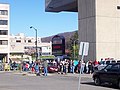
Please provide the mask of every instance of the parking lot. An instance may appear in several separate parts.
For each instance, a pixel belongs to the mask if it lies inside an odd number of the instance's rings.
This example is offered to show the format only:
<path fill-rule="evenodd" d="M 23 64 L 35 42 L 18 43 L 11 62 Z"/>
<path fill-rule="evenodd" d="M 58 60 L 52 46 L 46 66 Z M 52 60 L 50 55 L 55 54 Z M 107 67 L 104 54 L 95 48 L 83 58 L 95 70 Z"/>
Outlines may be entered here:
<path fill-rule="evenodd" d="M 0 72 L 0 90 L 78 90 L 78 78 L 79 74 L 69 74 L 65 75 L 57 74 L 48 74 L 48 76 L 36 76 L 32 74 L 26 73 L 26 75 L 22 75 L 25 73 L 21 72 L 23 73 L 15 72 Z M 92 74 L 82 74 L 81 78 L 81 82 L 80 89 L 83 90 L 119 90 L 114 87 L 108 86 L 95 86 L 91 77 L 92 77 Z"/>

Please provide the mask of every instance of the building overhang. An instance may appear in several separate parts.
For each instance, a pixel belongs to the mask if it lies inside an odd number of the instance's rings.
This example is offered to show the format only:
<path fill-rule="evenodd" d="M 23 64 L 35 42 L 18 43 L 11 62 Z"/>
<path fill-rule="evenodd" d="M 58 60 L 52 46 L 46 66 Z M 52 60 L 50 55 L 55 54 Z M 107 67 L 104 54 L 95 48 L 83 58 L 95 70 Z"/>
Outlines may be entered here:
<path fill-rule="evenodd" d="M 78 6 L 77 8 L 78 4 L 77 6 L 77 0 L 45 0 L 45 11 L 48 12 L 58 12 L 65 11 L 74 12 L 78 12 Z"/>

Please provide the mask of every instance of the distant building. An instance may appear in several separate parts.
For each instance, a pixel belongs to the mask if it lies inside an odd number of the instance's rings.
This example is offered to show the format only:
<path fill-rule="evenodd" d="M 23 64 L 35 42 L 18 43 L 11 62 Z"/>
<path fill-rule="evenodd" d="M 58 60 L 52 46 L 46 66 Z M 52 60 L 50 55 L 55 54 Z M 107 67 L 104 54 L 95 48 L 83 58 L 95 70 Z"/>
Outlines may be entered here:
<path fill-rule="evenodd" d="M 17 55 L 18 56 L 19 54 L 22 58 L 22 55 L 30 55 L 35 54 L 36 50 L 36 45 L 35 44 L 36 38 L 34 37 L 27 37 L 23 35 L 25 34 L 22 33 L 17 34 L 19 35 L 10 35 L 10 55 L 13 57 L 12 55 L 16 56 Z M 37 39 L 38 41 L 37 42 L 38 56 L 48 56 L 52 55 L 52 43 L 50 42 L 41 42 L 41 38 L 39 36 Z"/>
<path fill-rule="evenodd" d="M 9 23 L 9 4 L 0 4 L 0 62 L 3 61 L 1 62 L 5 61 L 3 62 L 9 62 L 9 30 L 10 32 L 9 28 L 10 24 Z"/>
<path fill-rule="evenodd" d="M 102 58 L 111 58 L 120 59 L 120 0 L 44 0 L 46 1 L 45 6 L 45 10 L 48 12 L 58 12 L 65 11 L 78 12 L 78 20 L 79 24 L 78 25 L 79 29 L 78 33 L 79 37 L 79 42 L 88 42 L 90 43 L 89 52 L 88 56 L 83 59 L 88 60 L 99 60 Z"/>

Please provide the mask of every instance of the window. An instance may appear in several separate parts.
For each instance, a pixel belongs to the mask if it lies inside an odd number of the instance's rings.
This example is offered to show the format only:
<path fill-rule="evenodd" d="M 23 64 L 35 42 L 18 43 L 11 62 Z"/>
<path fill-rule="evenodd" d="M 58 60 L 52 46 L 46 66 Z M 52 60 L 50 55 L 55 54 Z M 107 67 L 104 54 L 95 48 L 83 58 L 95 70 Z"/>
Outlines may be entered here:
<path fill-rule="evenodd" d="M 116 65 L 109 65 L 104 69 L 107 70 L 109 72 L 118 72 L 119 70 L 119 65 L 115 64 Z"/>
<path fill-rule="evenodd" d="M 8 25 L 8 20 L 0 20 L 0 25 Z"/>
<path fill-rule="evenodd" d="M 120 9 L 120 6 L 117 6 L 117 9 Z"/>
<path fill-rule="evenodd" d="M 0 45 L 8 45 L 8 41 L 6 40 L 0 40 Z"/>
<path fill-rule="evenodd" d="M 107 70 L 111 69 L 112 65 L 108 65 L 105 69 Z"/>
<path fill-rule="evenodd" d="M 28 43 L 31 43 L 31 40 L 28 40 Z"/>
<path fill-rule="evenodd" d="M 8 31 L 6 30 L 0 30 L 0 35 L 8 35 Z"/>
<path fill-rule="evenodd" d="M 20 40 L 16 40 L 17 43 L 18 41 L 18 43 L 22 41 Z"/>
<path fill-rule="evenodd" d="M 0 10 L 0 15 L 8 15 L 8 10 Z"/>
<path fill-rule="evenodd" d="M 110 71 L 114 71 L 118 72 L 119 70 L 119 65 L 114 65 L 110 70 Z"/>

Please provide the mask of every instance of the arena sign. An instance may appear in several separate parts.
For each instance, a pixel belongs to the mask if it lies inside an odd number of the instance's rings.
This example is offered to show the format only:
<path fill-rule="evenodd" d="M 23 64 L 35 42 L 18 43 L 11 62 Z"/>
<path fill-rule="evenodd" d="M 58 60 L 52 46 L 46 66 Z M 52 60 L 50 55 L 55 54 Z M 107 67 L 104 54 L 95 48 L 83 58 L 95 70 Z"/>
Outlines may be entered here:
<path fill-rule="evenodd" d="M 64 37 L 59 35 L 55 35 L 52 39 L 52 54 L 56 56 L 60 56 L 65 55 L 65 38 Z"/>

